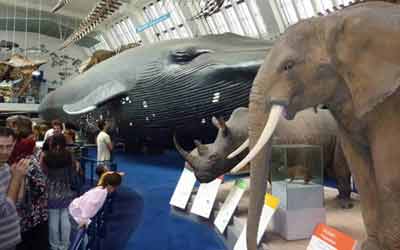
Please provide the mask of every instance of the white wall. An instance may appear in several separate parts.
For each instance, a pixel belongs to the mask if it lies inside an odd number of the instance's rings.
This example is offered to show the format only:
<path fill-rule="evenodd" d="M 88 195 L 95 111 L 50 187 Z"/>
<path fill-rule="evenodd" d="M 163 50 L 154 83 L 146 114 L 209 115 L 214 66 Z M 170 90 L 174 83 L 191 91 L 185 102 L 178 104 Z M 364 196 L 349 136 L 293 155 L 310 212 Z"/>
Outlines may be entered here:
<path fill-rule="evenodd" d="M 39 48 L 40 44 L 44 45 L 44 49 L 48 51 L 38 52 L 34 53 L 27 51 L 27 57 L 31 59 L 44 59 L 49 61 L 39 69 L 44 71 L 44 77 L 48 82 L 50 87 L 57 87 L 64 81 L 62 76 L 58 73 L 67 73 L 67 79 L 74 77 L 77 73 L 78 64 L 73 66 L 73 61 L 79 60 L 84 61 L 87 57 L 85 50 L 79 46 L 72 45 L 67 48 L 60 51 L 56 49 L 62 44 L 62 40 L 40 34 L 40 41 L 37 33 L 26 33 L 27 40 L 24 32 L 15 32 L 15 42 L 19 44 L 22 49 L 20 52 L 25 55 L 24 48 Z M 4 40 L 13 41 L 13 32 L 0 31 L 0 40 Z M 11 52 L 1 49 L 0 54 L 0 59 L 5 59 Z M 54 82 L 56 86 L 52 86 Z M 50 54 L 54 52 L 53 56 Z M 63 55 L 66 58 L 62 58 Z"/>

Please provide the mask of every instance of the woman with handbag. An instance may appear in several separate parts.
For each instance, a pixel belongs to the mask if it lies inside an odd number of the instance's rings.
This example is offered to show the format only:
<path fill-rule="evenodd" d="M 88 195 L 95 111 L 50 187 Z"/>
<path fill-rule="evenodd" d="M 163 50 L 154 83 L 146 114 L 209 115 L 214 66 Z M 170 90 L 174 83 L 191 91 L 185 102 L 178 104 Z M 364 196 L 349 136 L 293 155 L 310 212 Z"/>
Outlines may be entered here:
<path fill-rule="evenodd" d="M 54 135 L 49 146 L 49 150 L 44 154 L 43 161 L 44 168 L 45 168 L 48 175 L 48 187 L 49 197 L 48 201 L 49 213 L 49 234 L 50 250 L 67 250 L 69 246 L 70 240 L 71 225 L 69 220 L 68 209 L 67 209 L 72 200 L 76 197 L 77 191 L 76 193 L 75 181 L 78 175 L 71 152 L 66 149 L 66 142 L 65 137 L 62 135 Z"/>

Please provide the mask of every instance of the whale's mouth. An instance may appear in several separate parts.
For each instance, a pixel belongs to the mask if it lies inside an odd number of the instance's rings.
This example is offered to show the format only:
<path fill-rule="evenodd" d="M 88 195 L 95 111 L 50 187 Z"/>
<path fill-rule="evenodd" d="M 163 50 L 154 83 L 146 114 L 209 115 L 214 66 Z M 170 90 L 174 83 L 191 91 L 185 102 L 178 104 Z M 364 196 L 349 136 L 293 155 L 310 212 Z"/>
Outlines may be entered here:
<path fill-rule="evenodd" d="M 63 111 L 69 115 L 78 115 L 86 113 L 94 110 L 99 105 L 113 98 L 126 92 L 127 88 L 125 84 L 123 84 L 119 81 L 113 80 L 96 88 L 83 98 L 73 103 L 63 105 Z"/>
<path fill-rule="evenodd" d="M 93 105 L 82 109 L 80 110 L 74 109 L 76 110 L 72 109 L 68 109 L 71 108 L 67 105 L 64 105 L 63 109 L 67 114 L 72 115 L 78 115 L 86 113 L 92 111 L 96 109 L 96 106 Z"/>

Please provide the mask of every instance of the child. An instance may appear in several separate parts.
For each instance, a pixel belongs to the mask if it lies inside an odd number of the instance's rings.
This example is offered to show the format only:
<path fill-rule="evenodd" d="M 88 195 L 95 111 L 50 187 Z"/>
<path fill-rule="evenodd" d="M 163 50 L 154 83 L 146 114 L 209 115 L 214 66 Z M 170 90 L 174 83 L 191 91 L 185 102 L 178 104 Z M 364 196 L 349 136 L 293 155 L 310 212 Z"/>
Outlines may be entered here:
<path fill-rule="evenodd" d="M 91 189 L 85 193 L 81 196 L 77 198 L 72 201 L 69 207 L 69 211 L 72 218 L 73 227 L 74 227 L 78 230 L 81 228 L 87 228 L 91 221 L 91 217 L 92 219 L 102 207 L 107 197 L 107 195 L 113 192 L 120 186 L 122 179 L 122 174 L 117 172 L 108 171 L 102 174 L 97 187 Z M 86 237 L 83 244 L 86 245 Z"/>

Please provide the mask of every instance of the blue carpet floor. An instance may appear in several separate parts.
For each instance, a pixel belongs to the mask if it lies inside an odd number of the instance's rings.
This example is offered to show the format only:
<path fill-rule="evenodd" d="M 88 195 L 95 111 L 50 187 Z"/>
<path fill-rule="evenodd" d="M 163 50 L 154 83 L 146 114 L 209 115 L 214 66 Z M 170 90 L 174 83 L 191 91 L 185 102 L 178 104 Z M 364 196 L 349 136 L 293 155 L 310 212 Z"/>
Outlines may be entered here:
<path fill-rule="evenodd" d="M 133 155 L 122 153 L 117 153 L 114 158 L 118 165 L 118 170 L 126 173 L 123 184 L 115 197 L 112 214 L 108 220 L 106 240 L 102 242 L 101 250 L 223 250 L 227 249 L 220 237 L 208 223 L 197 223 L 188 217 L 172 214 L 169 202 L 182 170 L 183 160 L 174 152 L 168 152 L 162 155 Z M 325 180 L 325 186 L 337 187 L 334 180 Z M 91 158 L 95 158 L 95 151 L 90 151 Z M 239 177 L 229 177 L 225 180 L 231 180 Z"/>
<path fill-rule="evenodd" d="M 115 249 L 138 250 L 225 250 L 226 248 L 220 236 L 206 223 L 197 223 L 187 218 L 174 215 L 170 210 L 169 201 L 182 171 L 183 161 L 175 152 L 168 152 L 162 155 L 146 156 L 117 153 L 114 158 L 118 165 L 118 170 L 125 172 L 122 189 L 118 191 L 113 206 L 112 216 L 107 227 L 107 239 L 101 249 L 108 250 Z M 94 157 L 93 151 L 90 156 Z"/>

